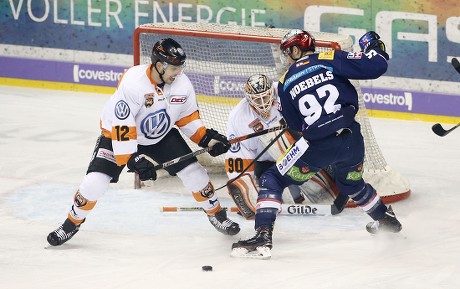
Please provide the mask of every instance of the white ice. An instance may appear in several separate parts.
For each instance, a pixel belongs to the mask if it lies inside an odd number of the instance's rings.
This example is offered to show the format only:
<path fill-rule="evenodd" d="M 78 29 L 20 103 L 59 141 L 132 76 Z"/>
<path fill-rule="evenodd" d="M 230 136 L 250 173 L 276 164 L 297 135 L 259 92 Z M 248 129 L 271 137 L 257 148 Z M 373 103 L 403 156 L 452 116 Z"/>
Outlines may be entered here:
<path fill-rule="evenodd" d="M 85 173 L 99 130 L 99 114 L 108 95 L 0 86 L 0 288 L 62 288 L 71 289 L 98 288 L 136 289 L 151 288 L 255 289 L 260 288 L 431 288 L 460 288 L 460 203 L 458 185 L 460 166 L 460 129 L 442 138 L 431 133 L 431 123 L 381 119 L 370 119 L 376 138 L 390 166 L 410 180 L 412 193 L 409 199 L 392 205 L 404 227 L 399 236 L 372 237 L 364 229 L 370 218 L 359 209 L 346 209 L 340 216 L 320 217 L 299 217 L 279 216 L 275 227 L 273 255 L 271 261 L 236 259 L 229 256 L 232 242 L 253 234 L 253 223 L 231 213 L 231 217 L 242 225 L 242 231 L 235 237 L 222 236 L 209 223 L 203 212 L 161 213 L 158 207 L 168 205 L 195 205 L 192 197 L 174 177 L 161 178 L 149 189 L 133 190 L 133 175 L 123 171 L 120 183 L 110 187 L 75 237 L 61 247 L 44 249 L 47 234 L 63 222 L 72 202 L 73 195 Z M 218 193 L 225 206 L 232 203 L 222 189 Z M 216 187 L 222 185 L 225 179 L 212 175 Z M 213 272 L 201 272 L 202 265 L 213 265 Z"/>

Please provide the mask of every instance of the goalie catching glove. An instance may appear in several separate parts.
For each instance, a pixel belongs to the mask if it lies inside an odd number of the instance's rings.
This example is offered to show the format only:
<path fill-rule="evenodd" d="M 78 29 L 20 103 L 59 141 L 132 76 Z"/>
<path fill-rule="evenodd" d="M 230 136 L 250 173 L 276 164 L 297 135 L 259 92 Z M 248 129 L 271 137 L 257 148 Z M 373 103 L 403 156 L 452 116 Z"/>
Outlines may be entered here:
<path fill-rule="evenodd" d="M 140 181 L 152 180 L 156 180 L 157 176 L 156 170 L 155 169 L 155 165 L 152 159 L 144 154 L 141 154 L 137 152 L 131 156 L 127 163 L 127 167 L 129 168 L 128 172 L 134 172 L 138 173 Z"/>
<path fill-rule="evenodd" d="M 209 151 L 208 152 L 211 156 L 215 157 L 227 152 L 231 145 L 230 143 L 225 136 L 217 132 L 216 130 L 212 129 L 206 129 L 206 132 L 198 144 L 199 146 L 204 148 L 209 147 L 211 147 Z"/>

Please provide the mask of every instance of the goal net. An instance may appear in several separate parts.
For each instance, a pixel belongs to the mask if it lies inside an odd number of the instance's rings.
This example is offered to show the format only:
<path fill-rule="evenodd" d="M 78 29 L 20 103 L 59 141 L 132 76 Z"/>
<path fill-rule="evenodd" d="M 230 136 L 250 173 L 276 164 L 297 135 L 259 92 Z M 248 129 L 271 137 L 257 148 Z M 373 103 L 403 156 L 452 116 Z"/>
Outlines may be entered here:
<path fill-rule="evenodd" d="M 228 116 L 232 108 L 244 97 L 243 87 L 248 77 L 253 74 L 262 73 L 276 80 L 284 73 L 286 68 L 281 65 L 279 45 L 281 38 L 290 30 L 279 28 L 261 28 L 209 23 L 185 23 L 171 22 L 169 23 L 147 24 L 139 26 L 134 33 L 134 65 L 142 64 L 151 62 L 150 57 L 153 44 L 162 38 L 171 37 L 180 43 L 187 55 L 186 67 L 185 72 L 192 82 L 194 86 L 200 109 L 200 115 L 207 126 L 225 134 Z M 353 81 L 359 93 L 359 112 L 356 119 L 361 125 L 366 147 L 364 179 L 374 186 L 384 201 L 390 202 L 406 198 L 410 195 L 409 184 L 407 180 L 388 166 L 375 138 L 367 115 L 362 93 L 358 81 Z M 350 36 L 321 32 L 311 32 L 316 40 L 317 53 L 333 49 L 352 51 L 353 42 Z M 206 167 L 214 172 L 225 172 L 224 156 L 213 158 L 204 153 L 198 158 Z M 199 148 L 194 143 L 188 142 L 193 150 Z M 135 186 L 139 186 L 138 180 Z"/>

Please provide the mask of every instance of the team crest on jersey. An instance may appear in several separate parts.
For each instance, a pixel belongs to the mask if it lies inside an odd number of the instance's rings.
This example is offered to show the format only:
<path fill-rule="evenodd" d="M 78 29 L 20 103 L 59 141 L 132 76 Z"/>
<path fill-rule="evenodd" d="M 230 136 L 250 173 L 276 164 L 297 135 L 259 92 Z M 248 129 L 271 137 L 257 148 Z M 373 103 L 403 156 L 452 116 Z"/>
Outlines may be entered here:
<path fill-rule="evenodd" d="M 214 194 L 214 188 L 212 184 L 210 183 L 208 183 L 208 185 L 206 187 L 199 191 L 200 195 L 205 198 L 207 199 L 211 198 Z M 212 202 L 211 203 L 212 205 Z"/>
<path fill-rule="evenodd" d="M 130 113 L 130 110 L 129 105 L 123 100 L 119 100 L 115 105 L 114 112 L 116 117 L 121 120 L 127 119 Z"/>
<path fill-rule="evenodd" d="M 331 51 L 323 52 L 319 53 L 318 55 L 318 59 L 321 60 L 332 60 L 334 59 L 335 51 L 333 50 L 329 50 Z"/>
<path fill-rule="evenodd" d="M 263 125 L 258 118 L 255 119 L 247 126 L 252 129 L 256 132 L 263 130 Z"/>
<path fill-rule="evenodd" d="M 140 127 L 141 131 L 146 138 L 151 139 L 157 139 L 162 137 L 169 131 L 172 126 L 170 118 L 165 109 L 160 109 L 162 110 L 156 111 L 146 116 L 141 122 Z"/>
<path fill-rule="evenodd" d="M 347 55 L 347 59 L 361 59 L 362 57 L 362 52 L 349 52 Z"/>
<path fill-rule="evenodd" d="M 145 103 L 144 103 L 147 108 L 152 106 L 154 103 L 154 95 L 156 94 L 152 93 L 149 93 L 144 95 L 145 101 Z"/>

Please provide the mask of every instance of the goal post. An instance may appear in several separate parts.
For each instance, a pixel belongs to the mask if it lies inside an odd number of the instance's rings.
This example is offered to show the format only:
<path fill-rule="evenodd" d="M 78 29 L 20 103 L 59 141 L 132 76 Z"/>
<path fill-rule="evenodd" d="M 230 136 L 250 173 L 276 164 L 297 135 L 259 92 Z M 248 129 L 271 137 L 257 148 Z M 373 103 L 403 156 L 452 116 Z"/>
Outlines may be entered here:
<path fill-rule="evenodd" d="M 285 72 L 286 68 L 281 63 L 279 45 L 281 39 L 291 29 L 260 27 L 253 27 L 207 23 L 188 23 L 170 22 L 168 23 L 144 24 L 135 29 L 133 37 L 134 49 L 134 65 L 149 63 L 152 47 L 158 40 L 168 37 L 175 39 L 183 48 L 187 56 L 185 73 L 190 79 L 194 86 L 200 110 L 200 115 L 206 125 L 224 134 L 226 130 L 228 116 L 232 108 L 244 97 L 243 88 L 248 77 L 253 74 L 262 73 L 276 80 Z M 358 81 L 352 81 L 359 93 L 359 111 L 356 118 L 360 124 L 365 143 L 364 179 L 375 187 L 382 199 L 388 203 L 407 198 L 410 194 L 409 182 L 401 175 L 388 165 L 379 147 L 372 130 L 367 113 L 362 93 Z M 316 53 L 336 49 L 348 51 L 353 51 L 353 42 L 350 36 L 323 32 L 311 32 L 316 40 Z M 224 156 L 212 158 L 204 154 L 199 159 L 206 167 L 214 172 L 225 173 Z M 188 142 L 193 149 L 199 149 L 194 143 Z M 140 184 L 136 179 L 135 183 L 138 188 Z"/>

